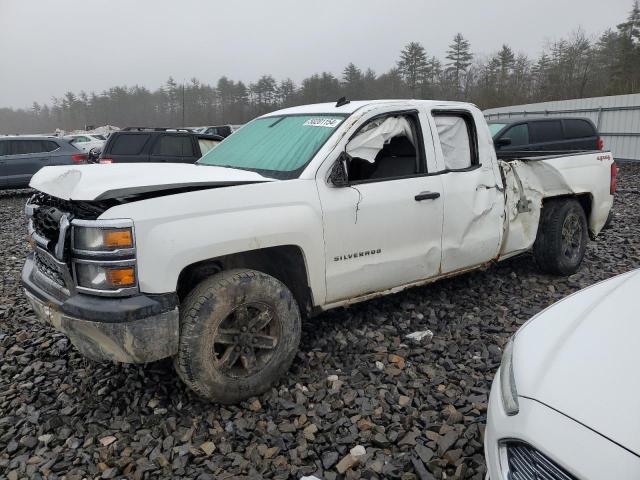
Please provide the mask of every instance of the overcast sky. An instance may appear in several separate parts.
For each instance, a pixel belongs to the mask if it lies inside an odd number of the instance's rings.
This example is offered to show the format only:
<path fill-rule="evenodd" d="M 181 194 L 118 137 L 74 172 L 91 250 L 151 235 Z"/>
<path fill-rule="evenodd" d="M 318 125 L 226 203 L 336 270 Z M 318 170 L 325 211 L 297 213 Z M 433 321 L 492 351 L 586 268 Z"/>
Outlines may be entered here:
<path fill-rule="evenodd" d="M 565 36 L 580 26 L 589 34 L 597 35 L 623 21 L 631 7 L 631 0 L 225 0 L 0 0 L 0 106 L 27 107 L 34 101 L 45 103 L 67 91 L 100 91 L 116 85 L 143 85 L 155 90 L 171 75 L 178 81 L 194 77 L 211 84 L 223 75 L 249 83 L 267 72 L 278 79 L 290 77 L 297 82 L 314 72 L 329 71 L 339 75 L 347 63 L 353 62 L 362 68 L 372 67 L 378 74 L 394 66 L 402 47 L 410 41 L 420 41 L 430 54 L 442 58 L 453 35 L 460 31 L 471 43 L 474 54 L 486 55 L 497 51 L 503 42 L 517 51 L 536 57 L 547 42 Z"/>

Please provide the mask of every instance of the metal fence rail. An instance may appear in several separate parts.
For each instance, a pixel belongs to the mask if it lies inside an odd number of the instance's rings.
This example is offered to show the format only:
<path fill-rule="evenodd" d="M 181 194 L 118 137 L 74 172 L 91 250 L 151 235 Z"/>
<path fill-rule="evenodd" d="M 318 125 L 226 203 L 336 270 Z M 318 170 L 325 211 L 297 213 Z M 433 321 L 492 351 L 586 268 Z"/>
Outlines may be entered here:
<path fill-rule="evenodd" d="M 615 158 L 621 160 L 640 161 L 640 94 L 605 97 L 601 97 L 505 107 L 487 110 L 483 113 L 487 119 L 518 117 L 545 117 L 572 116 L 589 118 L 595 123 L 605 143 L 605 148 L 612 151 Z"/>

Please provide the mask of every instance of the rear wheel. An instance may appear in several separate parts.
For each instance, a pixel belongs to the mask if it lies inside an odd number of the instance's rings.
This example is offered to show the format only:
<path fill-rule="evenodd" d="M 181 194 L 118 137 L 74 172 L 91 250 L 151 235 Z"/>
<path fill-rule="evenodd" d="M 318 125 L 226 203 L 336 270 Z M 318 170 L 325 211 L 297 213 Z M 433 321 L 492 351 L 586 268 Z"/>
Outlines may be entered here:
<path fill-rule="evenodd" d="M 197 286 L 186 298 L 182 305 L 180 318 L 181 326 L 179 350 L 174 362 L 176 370 L 182 380 L 199 395 L 221 403 L 234 403 L 249 397 L 263 393 L 287 371 L 296 353 L 300 339 L 301 323 L 298 305 L 288 288 L 278 280 L 261 272 L 250 270 L 231 270 L 214 275 Z"/>
<path fill-rule="evenodd" d="M 572 199 L 566 200 L 550 200 L 544 204 L 541 214 L 537 237 L 533 247 L 533 251 L 536 262 L 541 269 L 546 272 L 559 275 L 571 275 L 577 271 L 583 260 L 588 239 L 588 227 L 585 213 L 580 203 Z"/>

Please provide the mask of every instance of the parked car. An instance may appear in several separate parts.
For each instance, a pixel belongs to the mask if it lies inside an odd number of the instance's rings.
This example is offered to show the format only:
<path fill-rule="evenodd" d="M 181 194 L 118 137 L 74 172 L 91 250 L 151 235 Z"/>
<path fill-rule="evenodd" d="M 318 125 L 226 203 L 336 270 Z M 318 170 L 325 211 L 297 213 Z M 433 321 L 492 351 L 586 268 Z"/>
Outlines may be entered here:
<path fill-rule="evenodd" d="M 201 127 L 200 133 L 211 135 L 218 135 L 225 138 L 227 137 L 242 127 L 242 125 L 219 125 L 216 126 Z"/>
<path fill-rule="evenodd" d="M 610 153 L 585 153 L 521 159 L 512 163 L 498 161 L 482 112 L 467 103 L 402 100 L 304 105 L 271 113 L 250 122 L 193 165 L 177 164 L 86 166 L 73 182 L 63 181 L 75 169 L 59 167 L 42 170 L 30 183 L 38 191 L 26 206 L 36 248 L 25 263 L 22 280 L 38 318 L 66 333 L 81 352 L 94 359 L 139 363 L 174 356 L 178 375 L 195 393 L 228 404 L 266 391 L 288 368 L 298 349 L 302 317 L 459 274 L 532 250 L 542 271 L 568 276 L 580 268 L 589 235 L 597 237 L 612 205 L 615 167 Z"/>
<path fill-rule="evenodd" d="M 546 154 L 553 152 L 597 150 L 604 150 L 604 143 L 592 121 L 586 118 L 544 118 L 516 118 L 490 119 L 488 123 L 499 157 L 517 156 L 523 152 L 542 152 Z"/>
<path fill-rule="evenodd" d="M 23 188 L 27 187 L 32 176 L 43 167 L 55 165 L 71 165 L 86 162 L 87 156 L 64 139 L 45 136 L 14 136 L 12 137 L 0 137 L 0 189 Z"/>
<path fill-rule="evenodd" d="M 92 149 L 95 148 L 102 150 L 106 142 L 106 137 L 102 135 L 98 134 L 73 134 L 64 136 L 63 138 L 66 139 L 73 145 L 77 148 L 87 153 Z"/>
<path fill-rule="evenodd" d="M 640 478 L 640 410 L 636 407 L 640 393 L 640 376 L 637 372 L 640 329 L 637 312 L 637 296 L 640 291 L 640 270 L 635 270 L 592 286 L 562 300 L 531 319 L 515 335 L 505 349 L 502 364 L 494 380 L 490 396 L 485 441 L 485 449 L 489 478 L 493 480 L 524 479 L 601 479 L 636 480 Z"/>
<path fill-rule="evenodd" d="M 188 129 L 149 128 L 145 127 L 128 127 L 111 134 L 104 147 L 99 159 L 99 163 L 126 163 L 149 162 L 172 163 L 194 163 L 224 139 L 220 136 L 214 135 L 198 134 Z"/>

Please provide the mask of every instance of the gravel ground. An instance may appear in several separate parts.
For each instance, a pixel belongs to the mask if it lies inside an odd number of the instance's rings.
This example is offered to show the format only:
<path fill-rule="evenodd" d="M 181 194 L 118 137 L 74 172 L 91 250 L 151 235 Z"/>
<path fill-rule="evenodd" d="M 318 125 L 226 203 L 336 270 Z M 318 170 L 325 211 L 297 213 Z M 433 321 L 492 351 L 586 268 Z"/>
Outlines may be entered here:
<path fill-rule="evenodd" d="M 613 226 L 589 245 L 583 269 L 567 279 L 538 274 L 528 255 L 479 272 L 325 314 L 304 324 L 300 351 L 289 374 L 271 392 L 237 406 L 224 407 L 202 401 L 184 387 L 175 376 L 169 360 L 144 366 L 97 364 L 83 358 L 60 333 L 36 323 L 19 286 L 19 275 L 26 249 L 23 207 L 27 192 L 0 192 L 0 269 L 2 277 L 0 299 L 0 478 L 18 479 L 147 478 L 223 479 L 228 478 L 297 478 L 313 474 L 322 479 L 350 478 L 484 478 L 485 469 L 482 444 L 488 392 L 506 340 L 524 321 L 557 300 L 585 286 L 640 266 L 640 165 L 622 165 Z M 357 444 L 367 449 L 365 455 L 344 474 L 338 473 L 348 460 L 342 461 Z M 409 333 L 428 329 L 435 335 L 418 343 L 404 338 Z"/>

